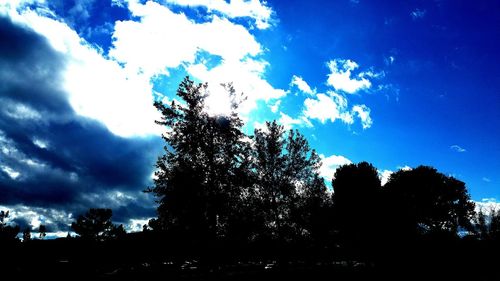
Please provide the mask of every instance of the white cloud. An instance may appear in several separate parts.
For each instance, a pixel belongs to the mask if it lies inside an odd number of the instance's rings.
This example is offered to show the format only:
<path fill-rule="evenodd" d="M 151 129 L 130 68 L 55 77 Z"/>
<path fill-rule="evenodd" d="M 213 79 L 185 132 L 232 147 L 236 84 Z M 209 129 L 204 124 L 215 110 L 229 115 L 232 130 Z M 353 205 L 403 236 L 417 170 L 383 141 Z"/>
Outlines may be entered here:
<path fill-rule="evenodd" d="M 304 81 L 302 77 L 294 75 L 293 75 L 292 79 L 290 83 L 290 86 L 297 86 L 298 89 L 304 93 L 311 95 L 314 95 L 316 91 L 311 89 L 311 88 L 306 81 Z"/>
<path fill-rule="evenodd" d="M 393 64 L 395 60 L 395 57 L 391 55 L 389 57 L 385 58 L 384 59 L 385 64 L 388 66 Z"/>
<path fill-rule="evenodd" d="M 262 130 L 264 132 L 268 132 L 267 125 L 266 127 L 266 122 L 261 122 L 255 121 L 253 124 L 253 128 L 256 130 Z"/>
<path fill-rule="evenodd" d="M 352 109 L 352 113 L 353 115 L 357 115 L 360 119 L 362 124 L 363 129 L 366 129 L 371 127 L 373 123 L 372 118 L 371 120 L 370 114 L 371 110 L 365 105 L 354 105 Z"/>
<path fill-rule="evenodd" d="M 128 72 L 115 61 L 105 58 L 98 49 L 91 46 L 66 24 L 51 17 L 47 17 L 44 13 L 38 13 L 37 10 L 23 9 L 10 12 L 10 17 L 19 24 L 25 25 L 47 38 L 52 47 L 66 58 L 67 64 L 63 74 L 63 88 L 69 93 L 69 101 L 74 110 L 80 115 L 99 120 L 107 126 L 109 130 L 118 135 L 127 136 L 154 134 L 158 133 L 159 129 L 153 122 L 159 115 L 152 106 L 153 100 L 151 93 L 150 77 L 143 75 Z M 111 109 L 114 114 L 109 114 Z"/>
<path fill-rule="evenodd" d="M 15 103 L 7 101 L 3 99 L 1 99 L 1 101 L 3 105 L 5 114 L 12 118 L 22 120 L 40 120 L 41 118 L 42 117 L 40 113 L 28 105 L 20 103 Z"/>
<path fill-rule="evenodd" d="M 69 226 L 73 219 L 72 213 L 67 213 L 67 212 L 50 208 L 32 207 L 22 205 L 18 204 L 19 205 L 4 206 L 0 206 L 0 210 L 9 210 L 9 215 L 8 220 L 11 221 L 15 220 L 16 218 L 20 218 L 24 219 L 29 223 L 33 230 L 37 230 L 40 224 L 48 225 L 53 224 L 64 224 Z"/>
<path fill-rule="evenodd" d="M 500 210 L 500 202 L 497 201 L 496 198 L 484 198 L 480 200 L 482 201 L 476 201 L 474 202 L 476 206 L 475 211 L 477 212 L 481 211 L 487 215 L 489 215 L 491 211 L 496 210 L 494 211 Z"/>
<path fill-rule="evenodd" d="M 293 118 L 286 114 L 282 112 L 280 112 L 280 119 L 277 121 L 282 125 L 283 125 L 285 130 L 287 130 L 291 129 L 293 125 L 304 126 L 312 127 L 311 126 L 313 125 L 305 118 L 301 118 L 297 119 Z"/>
<path fill-rule="evenodd" d="M 147 1 L 144 5 L 130 1 L 129 8 L 134 16 L 139 17 L 139 21 L 130 20 L 117 22 L 115 26 L 113 47 L 110 51 L 110 56 L 121 62 L 125 63 L 130 70 L 142 72 L 149 76 L 161 73 L 166 73 L 166 68 L 173 68 L 185 63 L 194 63 L 198 50 L 204 50 L 213 55 L 221 56 L 223 60 L 239 61 L 246 56 L 255 56 L 262 52 L 261 46 L 249 32 L 243 26 L 231 23 L 226 19 L 214 16 L 211 21 L 203 23 L 195 23 L 185 15 L 175 13 L 166 7 L 154 2 Z"/>
<path fill-rule="evenodd" d="M 319 170 L 321 176 L 327 180 L 329 182 L 331 182 L 337 168 L 343 165 L 350 164 L 352 163 L 352 161 L 343 156 L 339 155 L 333 155 L 326 157 L 322 154 L 320 154 L 321 162 L 322 160 L 322 165 Z"/>
<path fill-rule="evenodd" d="M 281 103 L 281 100 L 277 100 L 274 104 L 269 105 L 270 110 L 274 113 L 276 113 L 278 110 Z"/>
<path fill-rule="evenodd" d="M 33 140 L 33 144 L 39 147 L 40 148 L 44 149 L 48 148 L 49 145 L 48 142 L 40 139 L 34 138 Z"/>
<path fill-rule="evenodd" d="M 114 58 L 123 63 L 132 71 L 145 73 L 147 75 L 167 73 L 167 68 L 177 67 L 181 65 L 194 77 L 209 84 L 209 91 L 218 98 L 208 98 L 207 103 L 214 113 L 226 113 L 230 105 L 223 106 L 220 99 L 228 101 L 228 97 L 224 97 L 225 93 L 218 84 L 232 82 L 237 93 L 244 93 L 247 98 L 240 106 L 240 113 L 245 115 L 257 107 L 257 100 L 266 100 L 282 98 L 287 93 L 283 90 L 276 89 L 265 80 L 264 74 L 268 63 L 256 57 L 262 53 L 262 47 L 249 32 L 243 26 L 232 23 L 226 19 L 214 15 L 210 21 L 203 23 L 195 23 L 182 14 L 175 14 L 167 8 L 151 1 L 143 5 L 131 1 L 129 7 L 133 15 L 139 17 L 139 21 L 125 21 L 116 23 L 114 35 L 114 48 L 110 50 L 110 55 Z M 198 54 L 202 51 L 206 51 L 209 55 L 221 57 L 220 63 L 210 68 L 204 63 L 195 62 Z M 165 26 L 175 26 L 175 28 L 165 28 Z M 171 43 L 174 38 L 176 43 Z"/>
<path fill-rule="evenodd" d="M 267 6 L 265 1 L 255 0 L 246 1 L 242 0 L 233 0 L 229 1 L 221 0 L 165 0 L 168 3 L 185 6 L 201 6 L 206 7 L 209 11 L 214 10 L 221 13 L 229 18 L 249 17 L 256 21 L 256 28 L 263 29 L 269 28 L 273 12 L 271 8 Z"/>
<path fill-rule="evenodd" d="M 450 146 L 450 149 L 460 153 L 464 152 L 468 151 L 467 150 L 458 145 L 455 144 L 455 145 Z"/>
<path fill-rule="evenodd" d="M 338 119 L 342 120 L 344 123 L 351 124 L 353 123 L 353 119 L 351 114 L 347 109 L 348 104 L 346 98 L 340 95 L 333 92 L 328 92 L 328 95 L 321 93 L 317 94 L 315 98 L 307 98 L 304 102 L 305 107 L 303 112 L 304 116 L 310 119 L 317 119 L 323 123 L 329 120 L 333 122 Z"/>
<path fill-rule="evenodd" d="M 379 171 L 379 177 L 381 181 L 381 185 L 384 186 L 388 181 L 390 177 L 393 172 L 394 171 L 388 170 L 382 170 L 384 171 Z"/>
<path fill-rule="evenodd" d="M 105 56 L 100 49 L 89 44 L 45 6 L 33 10 L 27 7 L 26 2 L 13 1 L 8 4 L 0 4 L 0 13 L 8 14 L 16 23 L 27 26 L 48 39 L 53 48 L 66 57 L 67 65 L 64 70 L 62 83 L 69 96 L 70 103 L 77 114 L 101 121 L 109 130 L 118 135 L 127 137 L 140 135 L 159 134 L 162 129 L 153 122 L 160 116 L 152 105 L 153 101 L 152 79 L 164 74 L 168 75 L 168 69 L 183 66 L 194 77 L 211 84 L 210 90 L 215 96 L 206 101 L 213 112 L 226 111 L 229 106 L 221 104 L 220 83 L 234 82 L 237 93 L 243 92 L 247 97 L 240 108 L 240 113 L 245 114 L 256 108 L 258 100 L 279 99 L 287 94 L 284 90 L 276 89 L 265 80 L 264 74 L 268 63 L 256 57 L 262 53 L 262 47 L 244 26 L 233 23 L 223 17 L 212 15 L 209 21 L 202 23 L 196 23 L 184 14 L 173 12 L 166 7 L 151 1 L 142 4 L 134 0 L 129 0 L 127 6 L 135 20 L 117 21 L 114 26 L 113 45 L 109 51 L 109 56 Z M 253 16 L 259 22 L 269 19 L 257 6 L 266 7 L 258 1 L 244 2 L 235 0 L 229 4 L 224 1 L 197 1 L 199 5 L 206 5 L 209 10 L 216 10 L 228 17 Z M 211 68 L 196 61 L 202 51 L 220 58 L 221 63 Z M 182 6 L 188 2 L 181 1 Z M 244 8 L 250 10 L 243 13 Z"/>
<path fill-rule="evenodd" d="M 17 171 L 8 166 L 4 165 L 1 165 L 0 168 L 3 171 L 12 179 L 15 180 L 21 175 L 20 172 Z"/>
<path fill-rule="evenodd" d="M 148 224 L 150 219 L 130 219 L 128 223 L 125 226 L 125 230 L 128 232 L 139 232 L 143 231 L 143 226 Z"/>
<path fill-rule="evenodd" d="M 410 166 L 406 165 L 402 166 L 400 166 L 396 167 L 400 170 L 407 171 L 413 170 L 412 169 Z"/>
<path fill-rule="evenodd" d="M 327 84 L 333 86 L 336 90 L 340 90 L 351 94 L 361 90 L 371 88 L 371 83 L 365 76 L 369 77 L 368 72 L 362 72 L 355 77 L 351 78 L 351 72 L 359 67 L 357 63 L 353 61 L 349 60 L 339 59 L 335 59 L 328 62 L 327 65 L 332 73 L 328 74 Z"/>
<path fill-rule="evenodd" d="M 273 88 L 263 77 L 264 69 L 267 63 L 263 61 L 259 61 L 251 59 L 247 59 L 242 61 L 225 61 L 210 70 L 203 64 L 190 65 L 187 69 L 193 76 L 203 81 L 207 81 L 211 85 L 218 85 L 222 83 L 230 81 L 234 83 L 234 87 L 237 93 L 244 93 L 246 99 L 240 104 L 239 111 L 245 117 L 251 111 L 257 107 L 257 101 L 262 100 L 266 101 L 279 99 L 287 94 L 284 90 Z M 208 107 L 212 102 L 220 104 L 220 101 L 207 99 Z M 214 88 L 210 88 L 210 91 L 214 91 Z"/>
<path fill-rule="evenodd" d="M 485 182 L 489 182 L 487 183 L 491 182 L 491 179 L 486 177 L 484 177 L 481 179 Z"/>

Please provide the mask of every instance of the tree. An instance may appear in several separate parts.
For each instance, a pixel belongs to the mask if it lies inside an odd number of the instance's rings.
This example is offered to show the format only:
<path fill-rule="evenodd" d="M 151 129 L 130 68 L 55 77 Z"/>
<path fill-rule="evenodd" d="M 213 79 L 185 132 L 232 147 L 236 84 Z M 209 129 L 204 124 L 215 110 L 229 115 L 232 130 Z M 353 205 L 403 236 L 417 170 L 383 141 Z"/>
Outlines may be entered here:
<path fill-rule="evenodd" d="M 333 199 L 335 219 L 336 225 L 341 233 L 343 238 L 353 241 L 371 241 L 377 234 L 379 230 L 378 221 L 380 218 L 378 213 L 380 204 L 379 200 L 381 185 L 377 170 L 372 164 L 365 162 L 361 162 L 357 164 L 349 164 L 341 166 L 335 172 L 332 182 L 332 186 L 334 190 Z"/>
<path fill-rule="evenodd" d="M 39 230 L 39 235 L 40 239 L 44 239 L 46 236 L 46 232 L 47 230 L 45 225 L 41 224 L 40 223 Z"/>
<path fill-rule="evenodd" d="M 297 224 L 309 243 L 320 246 L 324 246 L 330 238 L 332 229 L 331 226 L 331 201 L 328 195 L 326 186 L 323 178 L 316 174 L 311 182 L 302 191 L 299 195 L 298 205 L 296 209 L 294 210 L 292 218 Z"/>
<path fill-rule="evenodd" d="M 27 242 L 31 240 L 31 227 L 29 226 L 27 226 L 23 232 L 23 242 Z"/>
<path fill-rule="evenodd" d="M 9 211 L 0 211 L 0 241 L 8 241 L 15 240 L 17 235 L 19 232 L 19 226 L 15 225 L 15 226 L 10 225 L 9 226 L 5 220 L 7 219 L 9 215 Z"/>
<path fill-rule="evenodd" d="M 154 105 L 162 114 L 161 120 L 155 122 L 168 128 L 162 136 L 165 142 L 165 154 L 157 159 L 154 185 L 145 191 L 153 193 L 158 199 L 158 218 L 150 222 L 150 227 L 174 233 L 183 239 L 206 240 L 227 236 L 229 230 L 234 228 L 229 225 L 240 206 L 243 187 L 246 183 L 245 176 L 248 157 L 246 153 L 248 144 L 243 141 L 244 136 L 241 130 L 242 122 L 236 113 L 238 104 L 235 92 L 231 85 L 223 85 L 232 99 L 232 113 L 225 116 L 211 116 L 205 109 L 205 99 L 209 93 L 207 84 L 196 84 L 187 76 L 180 85 L 176 94 L 182 99 L 182 103 L 173 101 L 169 106 L 157 101 Z"/>
<path fill-rule="evenodd" d="M 482 209 L 478 212 L 474 218 L 474 230 L 477 234 L 479 239 L 484 240 L 500 240 L 500 211 L 493 208 L 490 208 L 485 215 Z"/>
<path fill-rule="evenodd" d="M 471 224 L 474 214 L 474 203 L 471 201 L 464 182 L 443 174 L 439 172 L 434 168 L 427 166 L 420 166 L 410 170 L 401 170 L 392 174 L 384 189 L 387 195 L 395 205 L 399 217 L 395 217 L 394 223 L 400 225 L 399 229 L 415 233 L 428 234 L 447 233 L 456 235 L 460 229 L 471 230 Z"/>
<path fill-rule="evenodd" d="M 107 240 L 119 237 L 126 233 L 123 228 L 123 224 L 118 226 L 113 224 L 111 220 L 112 214 L 112 209 L 96 208 L 92 208 L 83 215 L 78 216 L 77 221 L 72 223 L 71 227 L 81 238 L 86 240 L 101 241 Z"/>
<path fill-rule="evenodd" d="M 296 130 L 290 130 L 286 136 L 282 126 L 274 122 L 266 122 L 266 130 L 257 129 L 254 133 L 255 139 L 255 148 L 254 152 L 256 181 L 255 189 L 260 201 L 260 208 L 267 235 L 274 239 L 283 240 L 290 240 L 305 231 L 309 233 L 310 229 L 305 229 L 307 223 L 311 223 L 307 216 L 300 218 L 295 215 L 300 205 L 301 196 L 312 195 L 315 191 L 320 198 L 325 190 L 324 185 L 319 179 L 318 170 L 321 164 L 320 159 L 315 151 L 311 150 L 305 137 Z M 302 205 L 303 210 L 311 211 L 308 206 Z M 298 222 L 303 223 L 301 228 Z"/>

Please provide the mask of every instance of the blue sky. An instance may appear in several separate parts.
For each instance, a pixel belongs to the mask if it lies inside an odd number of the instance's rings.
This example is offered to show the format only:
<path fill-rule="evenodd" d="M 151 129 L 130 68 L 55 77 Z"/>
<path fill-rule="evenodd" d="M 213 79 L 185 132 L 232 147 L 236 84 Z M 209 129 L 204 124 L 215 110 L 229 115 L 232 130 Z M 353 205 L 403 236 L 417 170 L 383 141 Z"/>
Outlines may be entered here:
<path fill-rule="evenodd" d="M 500 28 L 499 3 L 495 1 L 416 0 L 400 1 L 339 0 L 333 1 L 234 1 L 179 0 L 145 1 L 130 0 L 16 1 L 0 1 L 0 79 L 4 86 L 0 88 L 0 207 L 11 210 L 15 221 L 22 225 L 48 224 L 54 233 L 65 234 L 73 217 L 90 207 L 112 207 L 116 220 L 135 230 L 155 213 L 152 199 L 141 192 L 151 181 L 155 158 L 162 151 L 161 130 L 152 121 L 159 117 L 152 105 L 153 99 L 172 100 L 179 82 L 186 75 L 209 83 L 211 96 L 206 110 L 214 114 L 222 114 L 227 110 L 226 97 L 218 83 L 230 82 L 248 97 L 239 110 L 249 132 L 274 118 L 286 127 L 299 129 L 323 157 L 322 175 L 330 180 L 337 165 L 368 160 L 377 167 L 383 179 L 400 168 L 430 165 L 465 182 L 474 201 L 492 203 L 500 201 L 500 52 Z"/>

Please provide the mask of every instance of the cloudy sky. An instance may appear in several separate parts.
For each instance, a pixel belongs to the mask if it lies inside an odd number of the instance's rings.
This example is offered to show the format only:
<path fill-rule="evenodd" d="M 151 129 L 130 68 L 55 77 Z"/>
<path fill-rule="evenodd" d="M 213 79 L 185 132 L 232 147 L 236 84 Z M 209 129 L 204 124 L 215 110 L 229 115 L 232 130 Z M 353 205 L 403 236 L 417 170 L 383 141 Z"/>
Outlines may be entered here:
<path fill-rule="evenodd" d="M 92 206 L 113 208 L 115 222 L 126 224 L 129 230 L 136 229 L 155 213 L 154 199 L 142 192 L 150 184 L 155 160 L 162 150 L 161 131 L 153 122 L 159 116 L 152 105 L 154 100 L 171 100 L 180 81 L 186 75 L 209 83 L 211 95 L 206 109 L 213 114 L 222 114 L 228 110 L 227 99 L 219 84 L 232 81 L 236 89 L 247 97 L 240 109 L 248 134 L 268 120 L 276 119 L 287 128 L 299 128 L 323 157 L 322 175 L 329 181 L 338 165 L 365 160 L 375 164 L 383 181 L 395 170 L 425 164 L 465 181 L 475 202 L 493 203 L 500 199 L 500 24 L 499 1 L 414 0 L 397 1 L 337 0 L 333 1 L 185 0 L 142 1 L 136 0 L 0 0 L 0 209 L 10 209 L 12 219 L 21 226 L 46 224 L 51 232 L 65 234 L 74 217 Z"/>

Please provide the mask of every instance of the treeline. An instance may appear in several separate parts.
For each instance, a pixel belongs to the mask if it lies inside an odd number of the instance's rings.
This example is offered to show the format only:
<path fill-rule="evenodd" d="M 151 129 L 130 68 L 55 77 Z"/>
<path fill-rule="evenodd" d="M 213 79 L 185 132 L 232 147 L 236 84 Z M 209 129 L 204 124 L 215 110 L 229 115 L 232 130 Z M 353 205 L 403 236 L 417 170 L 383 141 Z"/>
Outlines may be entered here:
<path fill-rule="evenodd" d="M 333 192 L 329 191 L 319 172 L 321 160 L 315 150 L 310 147 L 305 137 L 297 130 L 286 131 L 276 122 L 266 122 L 264 129 L 256 129 L 253 135 L 247 135 L 242 132 L 243 123 L 237 113 L 238 97 L 230 84 L 225 86 L 232 99 L 232 113 L 226 116 L 212 116 L 204 110 L 208 90 L 206 84 L 197 84 L 187 78 L 181 83 L 177 92 L 180 102 L 173 101 L 169 104 L 154 103 L 163 116 L 157 123 L 166 127 L 163 137 L 165 141 L 165 154 L 159 157 L 153 186 L 147 190 L 155 195 L 159 204 L 158 217 L 149 222 L 150 229 L 167 233 L 182 240 L 200 243 L 211 243 L 215 241 L 224 241 L 228 243 L 243 244 L 263 241 L 282 244 L 299 242 L 314 246 L 350 245 L 373 245 L 381 241 L 413 239 L 422 235 L 440 237 L 457 238 L 463 235 L 485 237 L 486 226 L 478 227 L 474 222 L 476 218 L 475 207 L 463 182 L 439 172 L 432 167 L 422 166 L 393 173 L 386 184 L 382 186 L 377 169 L 367 162 L 342 166 L 334 173 L 332 182 Z M 498 227 L 491 224 L 487 232 L 496 232 Z"/>
<path fill-rule="evenodd" d="M 267 123 L 250 135 L 243 133 L 243 122 L 237 113 L 239 97 L 231 85 L 224 85 L 232 100 L 232 112 L 225 116 L 214 116 L 206 113 L 207 84 L 197 84 L 185 77 L 176 93 L 180 100 L 165 104 L 159 101 L 154 104 L 163 116 L 157 123 L 164 126 L 165 153 L 158 158 L 153 185 L 144 190 L 155 195 L 158 204 L 157 217 L 149 221 L 142 233 L 126 234 L 123 226 L 111 223 L 111 209 L 92 209 L 78 217 L 71 227 L 78 236 L 43 245 L 31 239 L 30 231 L 24 230 L 25 247 L 12 247 L 18 256 L 54 248 L 52 261 L 73 260 L 71 270 L 102 272 L 128 263 L 131 269 L 115 276 L 119 280 L 137 279 L 139 264 L 143 266 L 141 273 L 149 276 L 162 272 L 188 281 L 192 278 L 184 276 L 186 268 L 199 268 L 202 263 L 206 270 L 203 276 L 214 278 L 214 267 L 223 272 L 242 273 L 237 279 L 258 280 L 261 276 L 247 275 L 253 272 L 268 277 L 267 271 L 249 270 L 259 264 L 259 270 L 279 265 L 283 268 L 301 268 L 304 278 L 333 269 L 337 277 L 345 273 L 346 281 L 361 272 L 363 277 L 373 277 L 372 273 L 398 270 L 420 272 L 422 279 L 428 272 L 442 272 L 442 278 L 460 278 L 462 273 L 472 273 L 483 280 L 495 280 L 499 275 L 486 270 L 495 265 L 498 258 L 489 258 L 490 252 L 500 250 L 500 211 L 476 212 L 464 182 L 426 166 L 400 170 L 392 174 L 386 184 L 382 186 L 377 169 L 368 162 L 343 165 L 336 170 L 329 188 L 320 174 L 321 158 L 298 130 L 285 131 L 276 121 Z M 9 213 L 1 212 L 0 243 L 14 241 L 20 229 L 3 222 Z M 59 263 L 46 264 L 38 267 L 70 270 Z M 284 274 L 290 278 L 299 273 L 294 270 Z M 22 266 L 21 271 L 34 264 Z M 276 278 L 284 278 L 283 271 Z M 223 274 L 225 280 L 232 279 Z"/>

